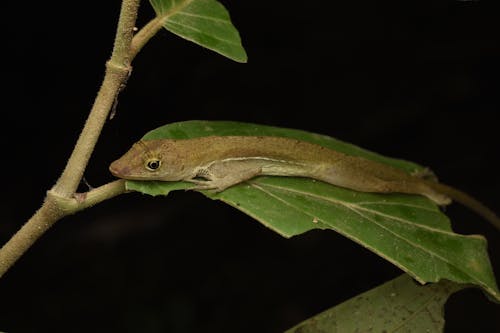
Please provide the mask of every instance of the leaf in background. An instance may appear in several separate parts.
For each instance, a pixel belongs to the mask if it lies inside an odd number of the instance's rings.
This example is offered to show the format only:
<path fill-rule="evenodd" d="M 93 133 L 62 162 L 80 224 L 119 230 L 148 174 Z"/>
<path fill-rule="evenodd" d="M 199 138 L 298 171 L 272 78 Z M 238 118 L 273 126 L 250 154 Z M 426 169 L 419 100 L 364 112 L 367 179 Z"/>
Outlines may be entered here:
<path fill-rule="evenodd" d="M 435 333 L 442 332 L 444 327 L 444 305 L 450 295 L 464 287 L 448 281 L 425 286 L 420 286 L 413 282 L 409 276 L 405 274 L 397 278 L 346 301 L 311 318 L 286 331 L 285 333 L 354 332 L 422 332 Z"/>
<path fill-rule="evenodd" d="M 150 0 L 150 2 L 164 26 L 167 30 L 181 37 L 219 53 L 237 62 L 247 62 L 247 56 L 245 51 L 241 44 L 241 40 L 238 32 L 232 24 L 228 13 L 224 6 L 215 0 Z"/>
<path fill-rule="evenodd" d="M 500 298 L 486 248 L 486 240 L 481 236 L 467 236 L 453 233 L 448 219 L 433 202 L 422 196 L 415 195 L 364 193 L 338 187 L 311 179 L 291 177 L 258 177 L 215 194 L 207 191 L 201 192 L 210 198 L 222 201 L 242 211 L 283 236 L 290 237 L 314 229 L 330 229 L 340 233 L 365 247 L 399 267 L 421 283 L 434 282 L 445 279 L 461 283 L 468 283 L 480 286 L 496 299 Z M 236 122 L 190 121 L 165 125 L 146 134 L 143 140 L 167 138 L 183 139 L 211 135 L 264 135 L 288 137 L 319 144 L 348 154 L 360 156 L 394 166 L 410 172 L 421 171 L 425 169 L 411 162 L 388 158 L 327 136 L 296 130 Z M 170 190 L 192 188 L 191 184 L 175 182 L 150 182 L 126 181 L 127 188 L 151 195 L 166 195 Z"/>

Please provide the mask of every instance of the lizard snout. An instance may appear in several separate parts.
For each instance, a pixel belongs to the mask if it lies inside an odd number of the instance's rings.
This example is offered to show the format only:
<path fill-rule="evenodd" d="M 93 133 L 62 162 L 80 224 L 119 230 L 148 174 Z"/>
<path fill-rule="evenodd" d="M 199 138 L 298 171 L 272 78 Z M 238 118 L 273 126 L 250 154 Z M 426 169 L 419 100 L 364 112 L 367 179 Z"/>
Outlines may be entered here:
<path fill-rule="evenodd" d="M 126 178 L 130 168 L 126 166 L 120 165 L 119 160 L 115 160 L 109 167 L 109 171 L 116 177 L 122 178 Z"/>

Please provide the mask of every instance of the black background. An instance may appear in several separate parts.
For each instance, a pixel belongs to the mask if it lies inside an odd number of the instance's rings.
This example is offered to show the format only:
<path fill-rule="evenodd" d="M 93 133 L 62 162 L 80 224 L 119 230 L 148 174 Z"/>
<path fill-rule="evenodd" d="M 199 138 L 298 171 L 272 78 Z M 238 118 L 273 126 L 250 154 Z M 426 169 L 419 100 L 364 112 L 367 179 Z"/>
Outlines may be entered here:
<path fill-rule="evenodd" d="M 163 31 L 138 55 L 129 84 L 122 94 L 115 119 L 107 123 L 85 175 L 93 187 L 113 180 L 106 167 L 149 129 L 173 122 L 193 119 L 236 120 L 301 129 L 326 134 L 390 156 L 408 159 L 433 168 L 443 182 L 452 184 L 472 194 L 500 213 L 497 193 L 500 188 L 498 145 L 500 54 L 498 38 L 500 12 L 486 2 L 440 1 L 397 2 L 241 1 L 222 1 L 230 12 L 250 58 L 248 64 L 238 64 Z M 30 249 L 0 282 L 0 330 L 11 332 L 82 331 L 171 332 L 279 332 L 314 314 L 400 275 L 401 271 L 360 246 L 333 232 L 310 232 L 287 241 L 238 211 L 195 193 L 181 192 L 160 199 L 137 194 L 123 195 L 61 221 Z M 111 49 L 120 1 L 95 1 L 35 3 L 15 2 L 3 11 L 2 76 L 2 208 L 0 212 L 0 242 L 5 242 L 39 206 L 47 189 L 56 181 L 78 135 L 100 83 Z M 474 288 L 453 295 L 446 308 L 446 332 L 500 332 L 499 307 Z M 499 234 L 482 219 L 457 204 L 446 210 L 458 232 L 486 235 L 495 272 L 500 275 Z M 154 15 L 145 1 L 140 12 L 139 27 Z"/>

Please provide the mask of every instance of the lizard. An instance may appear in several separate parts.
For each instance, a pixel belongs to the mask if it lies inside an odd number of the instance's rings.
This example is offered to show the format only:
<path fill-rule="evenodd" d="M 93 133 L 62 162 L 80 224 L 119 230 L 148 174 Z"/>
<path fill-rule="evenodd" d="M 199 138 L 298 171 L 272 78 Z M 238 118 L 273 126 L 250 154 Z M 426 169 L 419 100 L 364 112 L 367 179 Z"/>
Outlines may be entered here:
<path fill-rule="evenodd" d="M 268 136 L 207 136 L 189 139 L 169 139 L 141 140 L 136 143 L 119 159 L 111 163 L 109 170 L 114 176 L 125 179 L 135 180 L 184 181 L 193 183 L 196 190 L 213 190 L 219 193 L 230 187 L 260 175 L 306 177 L 322 181 L 337 186 L 361 192 L 417 194 L 424 196 L 441 206 L 449 204 L 453 199 L 474 211 L 500 230 L 500 219 L 493 211 L 471 196 L 460 190 L 433 180 L 426 179 L 421 175 L 409 173 L 395 167 L 358 156 L 350 155 L 316 144 L 291 138 Z"/>

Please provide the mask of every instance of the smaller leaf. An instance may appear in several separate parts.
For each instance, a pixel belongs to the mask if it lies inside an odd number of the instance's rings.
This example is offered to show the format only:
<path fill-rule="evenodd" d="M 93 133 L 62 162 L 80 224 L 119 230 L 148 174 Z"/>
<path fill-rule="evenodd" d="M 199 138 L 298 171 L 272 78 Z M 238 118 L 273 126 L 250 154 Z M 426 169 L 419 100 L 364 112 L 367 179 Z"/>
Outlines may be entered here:
<path fill-rule="evenodd" d="M 164 28 L 177 35 L 190 41 L 219 53 L 237 62 L 247 62 L 247 56 L 245 51 L 241 44 L 241 40 L 238 32 L 231 22 L 230 17 L 224 6 L 215 0 L 150 0 L 151 4 L 162 21 Z"/>
<path fill-rule="evenodd" d="M 424 286 L 417 285 L 407 274 L 399 276 L 395 279 L 357 296 L 304 321 L 298 325 L 286 331 L 285 333 L 354 332 L 442 332 L 444 327 L 444 313 L 443 308 L 446 301 L 450 295 L 465 287 L 448 281 L 442 281 L 438 283 Z"/>

